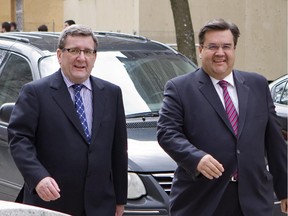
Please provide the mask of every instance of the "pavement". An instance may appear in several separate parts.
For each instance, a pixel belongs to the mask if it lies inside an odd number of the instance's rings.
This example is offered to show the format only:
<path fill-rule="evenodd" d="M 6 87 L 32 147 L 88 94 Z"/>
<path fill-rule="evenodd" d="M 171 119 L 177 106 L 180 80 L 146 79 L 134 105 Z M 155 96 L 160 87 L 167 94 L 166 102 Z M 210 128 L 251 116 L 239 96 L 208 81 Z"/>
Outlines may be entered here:
<path fill-rule="evenodd" d="M 13 202 L 3 201 L 0 200 L 0 215 L 3 216 L 68 216 L 70 215 L 66 214 L 50 210 L 33 206 L 22 204 L 17 203 Z"/>

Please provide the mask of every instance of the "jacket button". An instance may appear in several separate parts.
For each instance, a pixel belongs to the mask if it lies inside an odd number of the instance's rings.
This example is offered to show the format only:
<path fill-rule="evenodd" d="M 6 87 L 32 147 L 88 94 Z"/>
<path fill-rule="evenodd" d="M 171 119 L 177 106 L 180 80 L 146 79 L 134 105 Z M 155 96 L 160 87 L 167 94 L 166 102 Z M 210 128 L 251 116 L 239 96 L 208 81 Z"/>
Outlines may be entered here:
<path fill-rule="evenodd" d="M 240 154 L 240 150 L 238 148 L 237 150 L 237 154 Z"/>

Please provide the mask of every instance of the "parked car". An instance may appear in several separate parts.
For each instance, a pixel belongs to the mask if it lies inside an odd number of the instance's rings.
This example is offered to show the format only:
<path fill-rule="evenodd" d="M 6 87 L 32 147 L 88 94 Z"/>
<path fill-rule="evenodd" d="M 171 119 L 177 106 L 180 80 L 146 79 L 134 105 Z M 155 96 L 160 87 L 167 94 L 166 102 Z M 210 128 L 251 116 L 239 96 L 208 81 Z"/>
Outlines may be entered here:
<path fill-rule="evenodd" d="M 119 85 L 122 90 L 127 122 L 128 140 L 128 203 L 125 208 L 125 215 L 168 215 L 168 197 L 176 164 L 159 146 L 156 140 L 156 125 L 159 111 L 163 97 L 163 87 L 168 79 L 195 70 L 197 66 L 184 56 L 166 45 L 137 36 L 106 32 L 95 32 L 99 40 L 99 47 L 96 62 L 92 74 Z M 21 187 L 23 180 L 9 152 L 9 147 L 7 141 L 7 127 L 11 111 L 17 98 L 20 89 L 25 83 L 42 78 L 56 71 L 59 67 L 55 52 L 57 48 L 59 33 L 43 32 L 13 32 L 0 35 L 0 156 L 0 200 L 14 201 Z"/>
<path fill-rule="evenodd" d="M 282 133 L 287 142 L 287 125 L 288 105 L 288 76 L 287 74 L 283 76 L 270 83 L 269 86 L 272 96 L 272 97 L 275 107 L 276 112 L 280 125 L 281 123 Z"/>
<path fill-rule="evenodd" d="M 128 202 L 126 206 L 124 215 L 131 216 L 168 216 L 168 209 L 169 195 L 176 164 L 159 146 L 156 137 L 156 125 L 158 118 L 158 112 L 162 103 L 164 85 L 166 81 L 176 76 L 196 70 L 196 65 L 184 56 L 170 47 L 155 41 L 150 40 L 144 37 L 108 32 L 95 32 L 99 40 L 99 47 L 96 62 L 92 74 L 119 85 L 122 89 L 126 118 L 128 137 Z M 0 164 L 0 200 L 14 201 L 23 183 L 23 179 L 16 166 L 9 152 L 9 146 L 7 140 L 7 127 L 11 112 L 21 87 L 26 83 L 46 76 L 56 71 L 59 67 L 55 52 L 57 48 L 59 33 L 45 32 L 13 32 L 0 35 Z M 274 216 L 281 216 L 279 202 L 275 201 L 275 207 Z"/>

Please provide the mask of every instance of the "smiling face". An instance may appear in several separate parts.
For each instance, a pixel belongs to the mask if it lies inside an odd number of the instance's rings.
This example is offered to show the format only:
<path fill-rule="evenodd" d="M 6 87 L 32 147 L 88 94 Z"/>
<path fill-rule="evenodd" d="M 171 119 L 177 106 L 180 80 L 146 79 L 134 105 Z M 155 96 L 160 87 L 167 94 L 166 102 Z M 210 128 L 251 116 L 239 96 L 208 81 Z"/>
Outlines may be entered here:
<path fill-rule="evenodd" d="M 65 75 L 71 82 L 79 84 L 83 82 L 88 79 L 94 66 L 96 58 L 96 53 L 90 56 L 86 56 L 83 51 L 78 55 L 74 55 L 66 50 L 57 49 L 57 53 L 58 61 L 62 70 Z M 81 50 L 95 50 L 95 44 L 91 36 L 67 36 L 65 43 L 65 49 L 77 48 Z"/>
<path fill-rule="evenodd" d="M 200 53 L 202 62 L 202 67 L 204 71 L 214 78 L 220 80 L 222 79 L 231 73 L 234 65 L 235 59 L 235 48 L 233 40 L 233 36 L 230 30 L 226 30 L 214 31 L 212 30 L 205 33 L 205 37 L 204 42 L 199 48 Z"/>

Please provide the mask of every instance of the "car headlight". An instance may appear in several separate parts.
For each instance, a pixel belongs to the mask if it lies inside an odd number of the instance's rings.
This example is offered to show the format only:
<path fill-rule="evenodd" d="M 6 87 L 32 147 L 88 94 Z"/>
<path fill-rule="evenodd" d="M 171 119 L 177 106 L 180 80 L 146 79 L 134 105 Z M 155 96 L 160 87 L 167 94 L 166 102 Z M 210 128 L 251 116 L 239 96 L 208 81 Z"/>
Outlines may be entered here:
<path fill-rule="evenodd" d="M 146 190 L 144 185 L 139 176 L 135 173 L 128 172 L 128 199 L 135 199 L 139 198 L 144 195 L 146 194 Z"/>

